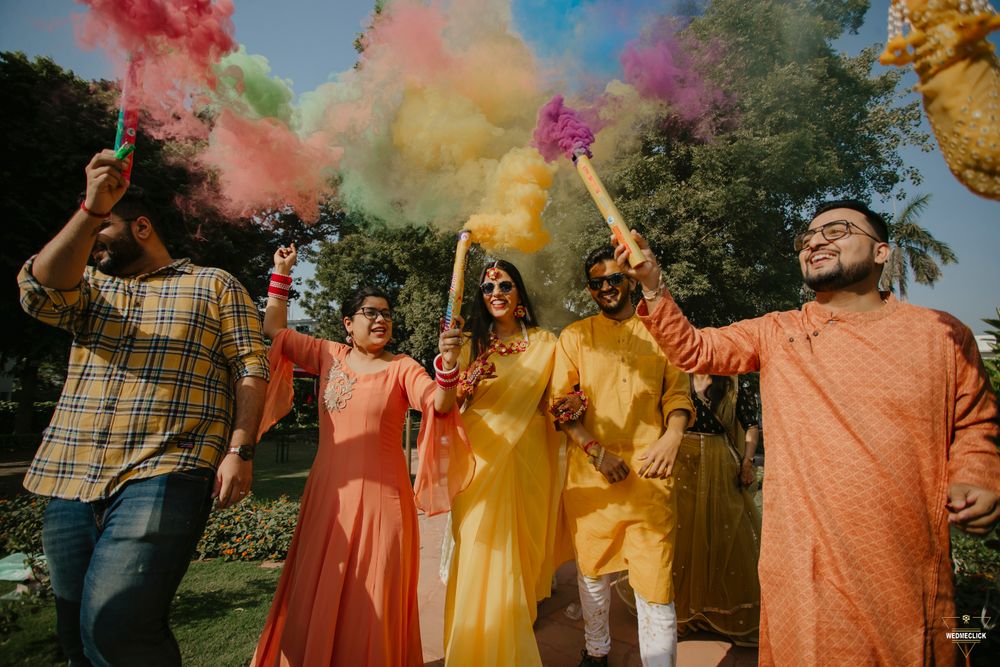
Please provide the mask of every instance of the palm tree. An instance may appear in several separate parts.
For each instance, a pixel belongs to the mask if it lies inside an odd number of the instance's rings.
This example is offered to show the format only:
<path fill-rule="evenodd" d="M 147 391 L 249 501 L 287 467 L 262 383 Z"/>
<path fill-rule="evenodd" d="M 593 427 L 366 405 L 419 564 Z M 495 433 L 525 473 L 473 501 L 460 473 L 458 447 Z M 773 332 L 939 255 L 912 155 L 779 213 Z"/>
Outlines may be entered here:
<path fill-rule="evenodd" d="M 882 288 L 894 291 L 901 300 L 906 301 L 910 271 L 917 283 L 931 286 L 942 276 L 940 266 L 957 262 L 957 256 L 948 244 L 937 240 L 924 228 L 918 222 L 930 199 L 930 194 L 923 194 L 910 199 L 899 213 L 888 223 L 890 234 L 892 251 L 882 275 L 881 284 Z"/>

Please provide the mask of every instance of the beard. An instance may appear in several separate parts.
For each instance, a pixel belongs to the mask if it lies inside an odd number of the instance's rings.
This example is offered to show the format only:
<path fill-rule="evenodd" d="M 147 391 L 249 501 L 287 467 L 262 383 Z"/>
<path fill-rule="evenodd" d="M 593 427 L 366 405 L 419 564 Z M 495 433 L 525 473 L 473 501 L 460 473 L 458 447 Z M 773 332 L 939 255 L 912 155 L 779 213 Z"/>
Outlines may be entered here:
<path fill-rule="evenodd" d="M 617 301 L 606 305 L 604 301 L 595 299 L 595 301 L 601 311 L 608 315 L 617 315 L 624 311 L 631 303 L 631 293 L 627 290 L 624 292 L 619 294 Z"/>
<path fill-rule="evenodd" d="M 98 242 L 95 246 L 95 251 L 101 249 L 105 250 L 104 258 L 96 262 L 96 268 L 107 275 L 118 277 L 122 276 L 125 269 L 143 256 L 143 250 L 133 236 L 130 228 L 126 226 L 124 236 L 114 239 L 107 243 Z"/>
<path fill-rule="evenodd" d="M 873 268 L 872 264 L 860 263 L 845 266 L 838 260 L 836 266 L 821 275 L 804 275 L 804 283 L 815 292 L 828 292 L 841 290 L 867 279 L 871 274 Z"/>

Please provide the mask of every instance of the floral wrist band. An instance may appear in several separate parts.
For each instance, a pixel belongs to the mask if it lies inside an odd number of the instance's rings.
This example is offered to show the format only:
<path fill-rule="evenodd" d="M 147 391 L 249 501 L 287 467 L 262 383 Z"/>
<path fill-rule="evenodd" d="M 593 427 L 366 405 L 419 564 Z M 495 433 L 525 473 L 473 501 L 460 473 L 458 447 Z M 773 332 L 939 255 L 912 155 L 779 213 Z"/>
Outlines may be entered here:
<path fill-rule="evenodd" d="M 589 403 L 587 396 L 581 391 L 574 391 L 563 396 L 559 399 L 550 407 L 549 411 L 555 418 L 556 423 L 562 424 L 571 421 L 579 420 L 587 410 Z"/>

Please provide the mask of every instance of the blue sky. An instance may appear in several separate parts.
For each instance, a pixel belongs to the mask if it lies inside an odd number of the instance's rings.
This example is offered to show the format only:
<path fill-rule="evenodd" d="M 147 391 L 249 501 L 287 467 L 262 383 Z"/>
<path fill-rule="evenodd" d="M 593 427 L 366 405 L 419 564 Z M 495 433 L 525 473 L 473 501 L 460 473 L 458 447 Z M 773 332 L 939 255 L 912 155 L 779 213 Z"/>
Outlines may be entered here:
<path fill-rule="evenodd" d="M 910 298 L 913 303 L 952 312 L 978 334 L 986 330 L 980 318 L 994 316 L 1000 301 L 1000 204 L 972 195 L 951 176 L 938 149 L 926 154 L 911 148 L 903 152 L 904 160 L 920 169 L 925 181 L 907 194 L 928 193 L 933 197 L 921 221 L 937 238 L 950 244 L 959 256 L 959 264 L 945 267 L 943 277 L 933 289 L 911 283 Z M 354 65 L 353 37 L 364 28 L 373 0 L 287 0 L 279 4 L 269 0 L 235 0 L 236 39 L 250 52 L 267 56 L 274 75 L 292 80 L 297 94 L 311 90 L 334 74 Z M 22 50 L 30 56 L 46 55 L 85 78 L 111 77 L 113 72 L 103 53 L 82 51 L 73 39 L 70 15 L 84 10 L 72 0 L 4 0 L 0 5 L 0 50 Z M 557 25 L 561 12 L 571 14 L 593 10 L 594 3 L 575 0 L 521 0 L 514 5 L 513 15 L 525 36 L 532 41 L 547 33 L 546 26 Z M 623 23 L 606 22 L 601 35 L 592 35 L 582 56 L 589 62 L 606 61 L 610 68 L 617 60 L 617 50 L 642 23 L 640 12 L 622 12 L 615 14 L 627 17 Z M 859 34 L 841 39 L 837 46 L 851 53 L 876 42 L 885 43 L 887 0 L 874 1 Z M 559 53 L 564 46 L 550 41 L 541 52 L 547 55 Z M 650 5 L 647 1 L 621 0 L 637 7 Z M 907 88 L 917 82 L 911 71 L 905 78 Z M 892 205 L 876 202 L 884 211 Z"/>

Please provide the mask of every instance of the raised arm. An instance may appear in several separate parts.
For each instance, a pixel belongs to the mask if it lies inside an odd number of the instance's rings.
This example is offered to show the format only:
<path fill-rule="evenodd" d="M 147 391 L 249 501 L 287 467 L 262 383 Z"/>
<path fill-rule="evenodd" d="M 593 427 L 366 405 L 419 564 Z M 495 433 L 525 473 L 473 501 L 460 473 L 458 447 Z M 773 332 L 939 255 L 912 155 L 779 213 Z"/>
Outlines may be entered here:
<path fill-rule="evenodd" d="M 31 269 L 33 277 L 44 287 L 61 290 L 70 290 L 79 284 L 94 245 L 95 238 L 114 207 L 124 194 L 129 185 L 121 175 L 127 161 L 115 159 L 113 151 L 106 149 L 93 157 L 86 169 L 86 195 L 82 206 L 73 215 L 56 236 L 45 245 L 34 260 Z"/>
<path fill-rule="evenodd" d="M 633 230 L 632 233 L 646 259 L 635 268 L 628 263 L 629 249 L 623 244 L 616 244 L 616 260 L 625 274 L 641 283 L 643 298 L 637 309 L 637 314 L 658 343 L 672 364 L 682 371 L 718 375 L 733 375 L 760 370 L 760 338 L 762 318 L 741 321 L 726 327 L 698 329 L 691 325 L 672 298 L 663 282 L 661 269 L 644 238 Z"/>
<path fill-rule="evenodd" d="M 287 328 L 287 290 L 293 268 L 297 261 L 297 253 L 294 243 L 287 247 L 279 247 L 274 256 L 274 263 L 273 274 L 289 279 L 287 282 L 272 278 L 263 321 L 263 332 L 267 337 L 272 339 L 283 329 Z"/>

